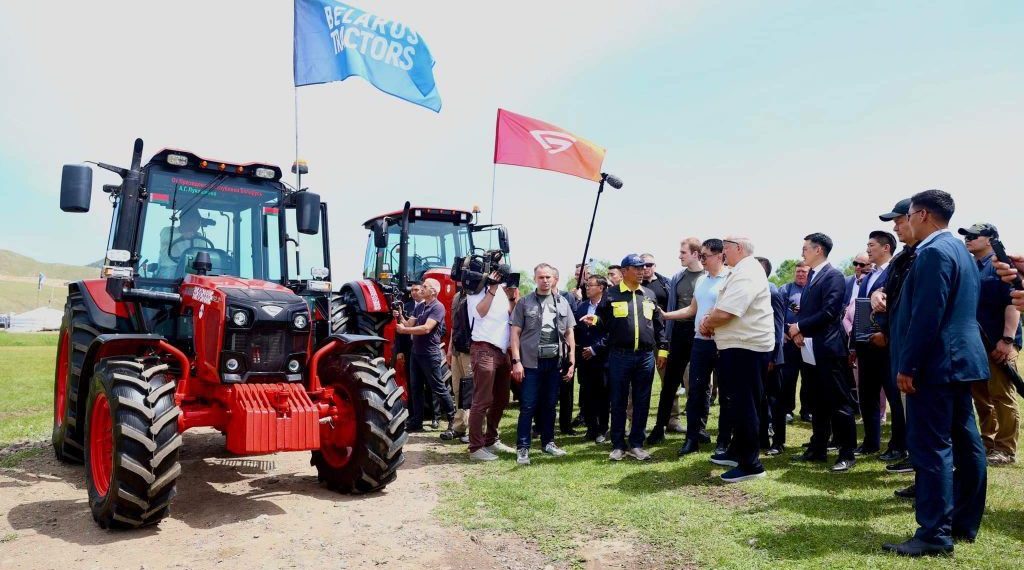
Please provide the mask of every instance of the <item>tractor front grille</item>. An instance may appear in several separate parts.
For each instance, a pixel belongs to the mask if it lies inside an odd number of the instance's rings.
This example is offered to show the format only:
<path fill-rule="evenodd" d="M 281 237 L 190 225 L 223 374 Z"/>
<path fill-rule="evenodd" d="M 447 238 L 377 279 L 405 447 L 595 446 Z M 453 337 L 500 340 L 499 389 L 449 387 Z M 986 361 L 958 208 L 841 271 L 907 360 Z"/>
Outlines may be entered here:
<path fill-rule="evenodd" d="M 230 333 L 230 351 L 246 354 L 250 372 L 278 372 L 284 370 L 288 341 L 288 332 L 282 330 L 268 331 L 251 330 Z"/>

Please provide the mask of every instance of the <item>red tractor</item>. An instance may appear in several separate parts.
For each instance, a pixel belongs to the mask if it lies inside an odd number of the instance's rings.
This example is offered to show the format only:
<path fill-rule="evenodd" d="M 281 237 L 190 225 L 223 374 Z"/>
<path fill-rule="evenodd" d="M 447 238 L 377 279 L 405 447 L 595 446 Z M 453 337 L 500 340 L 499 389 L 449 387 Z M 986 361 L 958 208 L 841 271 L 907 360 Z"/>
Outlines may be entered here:
<path fill-rule="evenodd" d="M 130 169 L 95 163 L 121 176 L 121 184 L 104 186 L 115 208 L 102 278 L 70 283 L 58 348 L 54 390 L 53 446 L 59 460 L 84 463 L 90 507 L 95 521 L 104 528 L 133 528 L 156 523 L 167 515 L 181 469 L 178 459 L 184 430 L 211 426 L 225 435 L 226 450 L 236 454 L 263 454 L 280 451 L 310 451 L 321 482 L 338 491 L 360 493 L 379 490 L 394 480 L 404 457 L 406 411 L 394 373 L 381 358 L 367 355 L 386 341 L 375 335 L 333 334 L 330 328 L 331 295 L 327 208 L 314 193 L 287 188 L 277 166 L 256 163 L 240 164 L 204 159 L 186 151 L 161 150 L 142 166 L 142 140 L 136 140 Z M 65 165 L 61 185 L 61 209 L 67 212 L 88 212 L 93 171 L 85 165 Z"/>
<path fill-rule="evenodd" d="M 363 223 L 369 234 L 364 260 L 363 279 L 342 285 L 332 304 L 332 331 L 342 333 L 380 336 L 393 342 L 365 346 L 361 349 L 372 356 L 383 356 L 395 370 L 400 386 L 407 387 L 406 368 L 403 364 L 403 355 L 396 353 L 392 307 L 409 301 L 410 282 L 422 283 L 427 278 L 435 278 L 442 286 L 438 299 L 446 308 L 445 344 L 450 340 L 452 299 L 456 292 L 456 283 L 452 278 L 452 268 L 463 259 L 482 254 L 487 250 L 500 250 L 508 264 L 509 242 L 506 228 L 498 224 L 477 224 L 474 211 L 430 207 L 413 207 L 407 202 L 402 210 L 376 216 Z M 446 371 L 446 381 L 450 382 L 450 371 Z"/>

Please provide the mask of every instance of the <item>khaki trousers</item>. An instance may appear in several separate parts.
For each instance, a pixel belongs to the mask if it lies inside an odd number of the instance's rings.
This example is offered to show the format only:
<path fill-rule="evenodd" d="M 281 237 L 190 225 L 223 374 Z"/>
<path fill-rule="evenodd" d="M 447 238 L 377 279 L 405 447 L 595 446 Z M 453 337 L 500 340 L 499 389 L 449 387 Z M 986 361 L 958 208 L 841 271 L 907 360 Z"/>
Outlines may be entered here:
<path fill-rule="evenodd" d="M 453 426 L 453 430 L 460 434 L 465 434 L 468 427 L 468 422 L 469 410 L 460 408 L 460 381 L 464 378 L 472 376 L 472 364 L 471 355 L 453 351 L 451 366 L 452 376 L 452 388 L 454 395 L 454 400 L 456 411 Z"/>
<path fill-rule="evenodd" d="M 991 378 L 986 382 L 976 382 L 971 385 L 974 402 L 978 417 L 982 440 L 988 452 L 996 451 L 1015 457 L 1020 423 L 1016 391 L 1010 380 L 1009 374 L 1002 365 L 994 362 L 990 355 Z M 1016 362 L 1014 358 L 1009 365 L 1016 371 Z"/>

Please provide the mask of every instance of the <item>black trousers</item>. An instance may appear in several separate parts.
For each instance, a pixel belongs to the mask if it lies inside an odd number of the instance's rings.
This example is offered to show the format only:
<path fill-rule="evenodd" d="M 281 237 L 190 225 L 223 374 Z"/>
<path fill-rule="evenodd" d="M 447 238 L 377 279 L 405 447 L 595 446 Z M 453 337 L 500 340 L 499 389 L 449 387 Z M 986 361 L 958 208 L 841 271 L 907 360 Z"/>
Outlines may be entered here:
<path fill-rule="evenodd" d="M 567 381 L 562 381 L 560 385 L 559 398 L 558 418 L 559 428 L 562 432 L 570 431 L 572 427 L 574 404 L 574 378 Z"/>
<path fill-rule="evenodd" d="M 800 348 L 787 340 L 784 344 L 784 358 L 785 362 L 782 369 L 782 402 L 783 408 L 787 414 L 796 414 L 796 400 L 798 379 L 801 378 L 799 398 L 800 404 L 800 414 L 804 415 L 811 411 L 810 385 L 809 378 L 812 372 L 810 366 L 803 363 Z"/>
<path fill-rule="evenodd" d="M 817 358 L 817 364 L 811 367 L 810 385 L 812 405 L 811 410 L 813 415 L 811 440 L 808 452 L 822 456 L 827 454 L 828 443 L 834 430 L 835 441 L 839 448 L 839 459 L 853 459 L 856 442 L 856 432 L 855 415 L 857 404 L 853 396 L 851 379 L 846 359 L 834 357 Z"/>
<path fill-rule="evenodd" d="M 694 339 L 691 355 L 690 374 L 690 387 L 688 391 L 685 409 L 687 420 L 687 440 L 698 441 L 700 432 L 705 429 L 709 413 L 711 392 L 711 377 L 718 364 L 718 351 L 714 340 Z M 723 426 L 720 414 L 720 435 L 723 428 L 728 428 L 727 424 Z M 716 382 L 720 382 L 720 378 L 716 373 Z"/>
<path fill-rule="evenodd" d="M 442 408 L 436 412 L 435 419 L 440 420 L 444 417 L 450 421 L 454 418 L 455 408 L 451 395 L 443 380 L 443 372 L 444 358 L 441 352 L 430 354 L 412 354 L 410 364 L 410 375 L 409 380 L 412 393 L 410 397 L 412 404 L 408 421 L 408 425 L 417 429 L 422 427 L 424 411 L 424 400 L 422 396 L 416 397 L 417 392 L 421 394 L 424 386 L 429 390 Z"/>
<path fill-rule="evenodd" d="M 887 347 L 880 348 L 869 344 L 857 344 L 857 351 L 859 370 L 859 393 L 860 409 L 864 424 L 864 434 L 863 448 L 868 451 L 880 450 L 881 432 L 879 394 L 884 391 L 892 424 L 891 435 L 888 445 L 889 450 L 906 451 L 906 419 L 899 391 L 891 371 L 889 351 Z"/>
<path fill-rule="evenodd" d="M 760 414 L 760 444 L 762 448 L 785 445 L 786 439 L 786 411 L 784 407 L 782 388 L 782 365 L 776 365 L 770 370 L 766 369 L 764 375 L 764 396 L 761 401 Z"/>
<path fill-rule="evenodd" d="M 670 418 L 672 406 L 679 388 L 682 384 L 685 371 L 691 359 L 694 337 L 694 323 L 690 321 L 678 321 L 673 325 L 669 356 L 662 381 L 655 426 L 665 428 L 668 424 Z"/>
<path fill-rule="evenodd" d="M 760 352 L 737 348 L 719 350 L 718 376 L 721 380 L 721 393 L 723 401 L 728 401 L 732 415 L 732 436 L 728 451 L 737 461 L 740 468 L 746 471 L 760 471 L 763 467 L 759 459 L 760 426 L 759 411 L 763 397 L 763 378 L 771 352 Z"/>
<path fill-rule="evenodd" d="M 577 357 L 577 375 L 580 386 L 580 392 L 584 399 L 584 405 L 580 407 L 586 427 L 586 436 L 595 437 L 600 434 L 606 434 L 609 428 L 610 404 L 605 359 L 596 357 L 587 360 Z"/>

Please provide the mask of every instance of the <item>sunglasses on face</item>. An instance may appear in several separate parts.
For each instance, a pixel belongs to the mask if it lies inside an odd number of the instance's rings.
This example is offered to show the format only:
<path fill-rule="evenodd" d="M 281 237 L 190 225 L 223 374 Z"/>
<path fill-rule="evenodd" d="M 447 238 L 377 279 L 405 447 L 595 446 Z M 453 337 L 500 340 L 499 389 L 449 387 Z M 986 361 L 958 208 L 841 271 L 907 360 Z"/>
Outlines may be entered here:
<path fill-rule="evenodd" d="M 852 262 L 852 265 L 856 267 L 862 268 L 867 267 L 871 264 L 867 263 L 857 262 Z"/>
<path fill-rule="evenodd" d="M 655 263 L 646 263 L 642 266 L 645 268 L 651 268 L 655 267 Z"/>
<path fill-rule="evenodd" d="M 976 234 L 968 234 L 964 236 L 964 240 L 965 242 L 969 242 L 981 237 L 980 235 Z"/>

